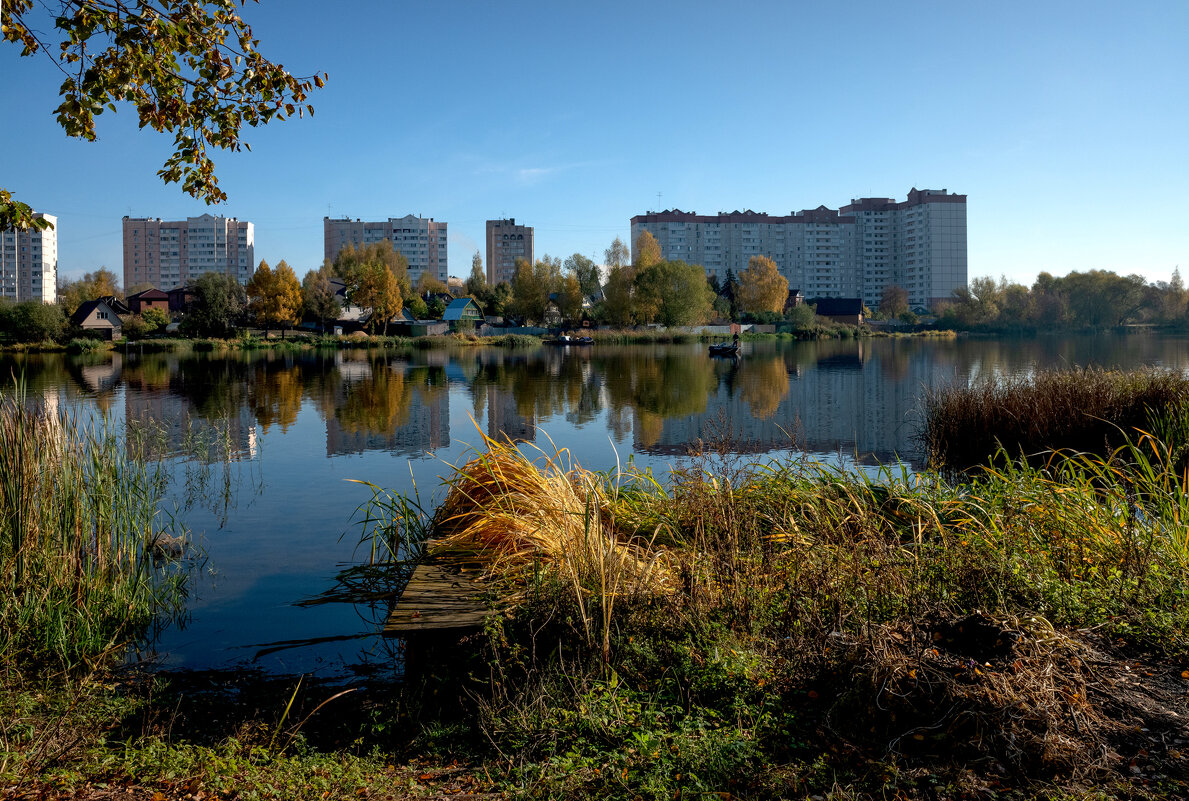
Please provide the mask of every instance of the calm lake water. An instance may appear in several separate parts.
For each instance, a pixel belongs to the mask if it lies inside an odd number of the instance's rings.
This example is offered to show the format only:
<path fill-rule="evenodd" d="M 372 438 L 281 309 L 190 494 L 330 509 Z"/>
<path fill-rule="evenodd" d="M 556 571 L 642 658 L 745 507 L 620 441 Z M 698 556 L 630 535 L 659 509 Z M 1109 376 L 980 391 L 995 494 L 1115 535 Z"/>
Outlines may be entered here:
<path fill-rule="evenodd" d="M 553 347 L 517 351 L 488 348 L 399 352 L 363 351 L 277 353 L 50 356 L 0 359 L 4 373 L 23 369 L 30 391 L 54 407 L 101 411 L 117 421 L 141 420 L 175 478 L 165 513 L 184 523 L 204 557 L 195 570 L 187 620 L 164 631 L 154 644 L 155 657 L 165 667 L 218 668 L 248 665 L 272 672 L 336 675 L 393 668 L 393 644 L 375 635 L 386 609 L 341 603 L 302 607 L 296 603 L 332 588 L 339 569 L 362 560 L 353 513 L 371 492 L 348 479 L 364 480 L 404 493 L 416 486 L 424 504 L 441 495 L 441 477 L 466 459 L 482 433 L 532 442 L 549 452 L 565 447 L 584 468 L 610 469 L 629 458 L 662 474 L 685 457 L 693 442 L 729 438 L 735 451 L 773 459 L 804 453 L 860 468 L 899 460 L 919 469 L 923 458 L 915 440 L 923 389 L 993 374 L 1021 374 L 1038 368 L 1078 366 L 1189 368 L 1189 339 L 1134 334 L 1010 341 L 884 339 L 803 343 L 745 343 L 741 360 L 710 359 L 702 345 Z"/>

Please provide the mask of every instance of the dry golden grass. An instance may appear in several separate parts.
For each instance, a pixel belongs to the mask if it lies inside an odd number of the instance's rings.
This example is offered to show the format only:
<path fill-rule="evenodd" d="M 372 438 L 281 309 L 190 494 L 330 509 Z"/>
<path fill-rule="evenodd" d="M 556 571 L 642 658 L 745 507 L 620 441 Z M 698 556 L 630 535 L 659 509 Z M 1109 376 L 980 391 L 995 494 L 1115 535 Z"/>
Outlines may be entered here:
<path fill-rule="evenodd" d="M 448 481 L 450 488 L 434 519 L 435 551 L 472 555 L 485 566 L 486 577 L 514 578 L 535 564 L 548 563 L 579 586 L 591 590 L 610 577 L 621 591 L 660 591 L 668 584 L 671 576 L 659 553 L 621 538 L 616 529 L 616 492 L 603 478 L 572 463 L 567 450 L 557 450 L 552 456 L 542 451 L 532 460 L 509 441 L 499 442 L 483 435 L 485 450 L 456 471 Z"/>

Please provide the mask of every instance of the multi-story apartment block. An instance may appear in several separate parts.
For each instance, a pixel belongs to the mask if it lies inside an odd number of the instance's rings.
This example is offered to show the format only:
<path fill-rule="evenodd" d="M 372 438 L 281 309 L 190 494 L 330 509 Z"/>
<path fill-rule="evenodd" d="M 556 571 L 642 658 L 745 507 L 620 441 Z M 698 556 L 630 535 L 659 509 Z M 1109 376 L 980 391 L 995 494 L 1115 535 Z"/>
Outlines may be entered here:
<path fill-rule="evenodd" d="M 34 218 L 46 220 L 53 226 L 40 231 L 34 230 L 24 231 L 6 230 L 0 231 L 0 297 L 18 301 L 38 300 L 45 303 L 54 303 L 57 299 L 57 220 L 56 216 L 36 212 Z"/>
<path fill-rule="evenodd" d="M 231 218 L 205 214 L 182 221 L 163 221 L 158 219 L 123 217 L 123 279 L 125 288 L 147 283 L 164 291 L 186 285 L 206 272 L 219 272 L 229 275 L 246 284 L 254 272 L 254 223 Z"/>
<path fill-rule="evenodd" d="M 532 226 L 517 225 L 514 218 L 486 221 L 487 282 L 491 285 L 511 281 L 515 271 L 515 260 L 524 259 L 531 264 L 534 260 L 534 235 Z"/>
<path fill-rule="evenodd" d="M 640 234 L 647 230 L 658 240 L 664 258 L 703 265 L 708 274 L 723 278 L 728 270 L 740 273 L 753 255 L 764 255 L 774 260 L 792 288 L 801 290 L 806 297 L 860 297 L 868 306 L 876 307 L 886 286 L 897 285 L 907 290 L 911 307 L 928 308 L 951 297 L 953 290 L 967 283 L 966 197 L 941 190 L 913 190 L 901 203 L 888 198 L 860 198 L 836 211 L 823 206 L 779 217 L 747 210 L 709 216 L 675 210 L 641 215 L 631 218 L 632 251 Z"/>
<path fill-rule="evenodd" d="M 324 218 L 324 258 L 332 262 L 347 244 L 358 247 L 387 239 L 391 241 L 395 250 L 403 254 L 408 259 L 410 280 L 415 284 L 424 272 L 445 283 L 448 277 L 447 223 L 409 214 L 400 218 L 393 218 L 380 222 L 366 222 L 358 220 Z"/>

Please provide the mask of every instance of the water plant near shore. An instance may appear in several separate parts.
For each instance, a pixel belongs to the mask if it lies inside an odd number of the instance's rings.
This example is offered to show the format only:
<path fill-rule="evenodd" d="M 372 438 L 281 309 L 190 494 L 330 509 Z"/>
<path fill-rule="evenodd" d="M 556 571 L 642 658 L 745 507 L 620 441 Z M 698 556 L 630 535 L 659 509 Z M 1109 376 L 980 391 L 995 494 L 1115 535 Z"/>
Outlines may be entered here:
<path fill-rule="evenodd" d="M 164 531 L 157 507 L 166 484 L 163 471 L 132 452 L 106 419 L 85 420 L 76 414 L 33 408 L 19 384 L 14 391 L 0 395 L 0 656 L 6 665 L 33 664 L 65 668 L 91 664 L 125 644 L 152 623 L 159 612 L 176 610 L 184 596 L 184 574 L 171 569 L 160 545 L 176 541 Z"/>
<path fill-rule="evenodd" d="M 1133 431 L 1120 450 L 1104 456 L 1052 451 L 1040 464 L 1003 458 L 960 484 L 898 466 L 863 474 L 805 459 L 764 463 L 734 456 L 729 447 L 706 446 L 661 483 L 628 467 L 614 474 L 590 474 L 556 457 L 494 443 L 447 479 L 448 496 L 433 518 L 433 534 L 484 555 L 491 584 L 506 590 L 505 611 L 488 629 L 489 687 L 477 704 L 482 732 L 510 761 L 504 768 L 529 783 L 551 774 L 550 793 L 664 798 L 681 791 L 770 796 L 820 787 L 800 759 L 806 737 L 821 737 L 876 764 L 889 754 L 906 769 L 957 774 L 969 760 L 989 760 L 1025 783 L 1044 777 L 1118 777 L 1133 745 L 1119 715 L 1145 717 L 1142 700 L 1130 696 L 1122 669 L 1085 667 L 1111 664 L 1098 641 L 1183 660 L 1189 653 L 1189 504 L 1169 447 L 1152 435 Z M 659 581 L 599 581 L 599 569 L 580 571 L 592 542 L 605 544 L 598 556 L 628 546 L 618 564 L 649 566 Z"/>
<path fill-rule="evenodd" d="M 958 469 L 980 464 L 1001 449 L 1011 458 L 1058 449 L 1067 449 L 1105 454 L 1120 446 L 1133 431 L 1160 424 L 1167 443 L 1176 447 L 1189 443 L 1189 426 L 1168 427 L 1184 419 L 1189 390 L 1189 377 L 1175 371 L 1150 368 L 1127 371 L 1081 368 L 1043 371 L 1020 377 L 991 376 L 963 385 L 939 387 L 925 394 L 921 439 L 932 464 Z"/>

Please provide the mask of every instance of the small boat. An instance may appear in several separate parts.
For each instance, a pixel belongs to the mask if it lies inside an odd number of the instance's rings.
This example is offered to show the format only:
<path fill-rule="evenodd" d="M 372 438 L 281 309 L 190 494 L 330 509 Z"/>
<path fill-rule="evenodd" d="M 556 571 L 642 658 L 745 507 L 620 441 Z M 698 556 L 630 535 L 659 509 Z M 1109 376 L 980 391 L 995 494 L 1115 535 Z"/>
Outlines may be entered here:
<path fill-rule="evenodd" d="M 572 344 L 583 345 L 590 345 L 594 344 L 593 338 L 588 336 L 581 336 L 574 339 Z"/>
<path fill-rule="evenodd" d="M 737 341 L 732 343 L 717 343 L 709 345 L 709 356 L 732 357 L 739 356 L 740 346 Z"/>

